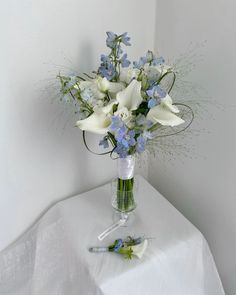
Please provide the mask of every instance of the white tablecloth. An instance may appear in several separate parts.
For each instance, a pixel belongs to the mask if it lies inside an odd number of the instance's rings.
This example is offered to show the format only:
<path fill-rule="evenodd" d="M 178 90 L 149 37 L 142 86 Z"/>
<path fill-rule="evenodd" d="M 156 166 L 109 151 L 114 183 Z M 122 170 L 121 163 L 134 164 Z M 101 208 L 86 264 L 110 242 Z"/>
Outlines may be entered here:
<path fill-rule="evenodd" d="M 206 241 L 200 232 L 185 218 L 143 178 L 139 176 L 139 190 L 137 198 L 138 206 L 135 212 L 130 218 L 128 226 L 119 229 L 100 243 L 96 237 L 114 221 L 114 216 L 110 203 L 110 184 L 60 202 L 53 207 L 26 233 L 17 241 L 0 254 L 0 294 L 29 295 L 119 295 L 123 294 L 138 295 L 223 295 L 224 291 L 212 256 Z M 88 252 L 88 247 L 107 245 L 116 238 L 131 235 L 144 235 L 151 238 L 147 251 L 141 260 L 135 259 L 128 261 L 118 254 L 110 253 L 95 254 Z"/>

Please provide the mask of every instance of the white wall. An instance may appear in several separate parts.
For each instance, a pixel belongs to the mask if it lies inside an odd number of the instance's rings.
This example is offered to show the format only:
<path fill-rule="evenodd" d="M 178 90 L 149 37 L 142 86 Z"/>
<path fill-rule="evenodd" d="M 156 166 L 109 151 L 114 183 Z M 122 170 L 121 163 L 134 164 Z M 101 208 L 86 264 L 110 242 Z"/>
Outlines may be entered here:
<path fill-rule="evenodd" d="M 55 77 L 62 65 L 72 67 L 82 72 L 94 69 L 98 64 L 101 53 L 105 52 L 105 31 L 110 30 L 120 33 L 128 31 L 132 39 L 133 48 L 129 48 L 130 56 L 136 58 L 149 48 L 153 48 L 154 42 L 153 38 L 154 34 L 155 0 L 149 0 L 149 14 L 143 14 L 146 5 L 142 0 L 99 1 L 85 0 L 43 0 L 39 1 L 27 0 L 10 0 L 1 3 L 0 18 L 1 53 L 0 102 L 0 251 L 18 236 L 51 204 L 57 200 L 89 189 L 111 179 L 115 174 L 115 162 L 108 157 L 104 158 L 91 155 L 85 149 L 82 143 L 80 130 L 73 128 L 74 120 L 68 120 L 70 115 L 63 106 L 52 102 L 53 91 L 44 90 Z"/>
<path fill-rule="evenodd" d="M 201 230 L 206 237 L 213 252 L 227 295 L 236 295 L 236 257 L 235 253 L 236 245 L 236 220 L 235 216 L 236 200 L 235 178 L 236 164 L 236 129 L 235 125 L 236 109 L 236 89 L 235 85 L 236 77 L 236 60 L 235 56 L 236 48 L 236 25 L 235 21 L 236 2 L 232 0 L 198 1 L 178 0 L 158 0 L 156 30 L 156 47 L 165 57 L 170 58 L 185 52 L 189 46 L 191 41 L 195 44 L 207 40 L 205 47 L 196 51 L 197 56 L 203 53 L 204 61 L 198 65 L 189 80 L 197 83 L 207 90 L 205 94 L 209 100 L 214 100 L 222 106 L 213 107 L 214 102 L 207 104 L 208 113 L 204 111 L 201 116 L 197 116 L 192 128 L 201 131 L 199 136 L 193 135 L 183 142 L 196 148 L 190 148 L 189 157 L 185 158 L 179 154 L 175 155 L 176 159 L 159 156 L 154 162 L 150 160 L 149 178 L 152 184 L 180 210 L 188 218 Z M 210 133 L 203 131 L 204 127 Z"/>

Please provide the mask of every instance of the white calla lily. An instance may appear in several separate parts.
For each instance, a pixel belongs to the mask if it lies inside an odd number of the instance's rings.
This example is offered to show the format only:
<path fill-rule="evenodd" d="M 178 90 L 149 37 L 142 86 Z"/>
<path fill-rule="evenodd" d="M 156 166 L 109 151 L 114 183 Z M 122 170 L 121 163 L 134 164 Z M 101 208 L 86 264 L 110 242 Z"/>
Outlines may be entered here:
<path fill-rule="evenodd" d="M 148 245 L 148 242 L 146 238 L 143 242 L 137 245 L 131 246 L 132 251 L 132 255 L 133 255 L 139 258 L 140 259 L 141 259 L 145 252 Z"/>
<path fill-rule="evenodd" d="M 170 126 L 172 127 L 177 126 L 185 122 L 184 120 L 174 114 L 179 112 L 178 108 L 172 104 L 172 100 L 170 96 L 168 95 L 164 98 L 163 98 L 160 104 L 152 108 L 148 113 L 146 118 L 154 123 L 158 123 L 165 126 Z"/>
<path fill-rule="evenodd" d="M 173 102 L 170 96 L 167 94 L 163 100 L 162 102 L 165 106 L 167 108 L 172 112 L 175 113 L 179 113 L 179 108 L 178 110 L 177 106 L 173 105 Z"/>
<path fill-rule="evenodd" d="M 104 93 L 107 92 L 109 92 L 115 94 L 124 89 L 125 87 L 123 83 L 117 82 L 112 82 L 108 81 L 106 77 L 103 78 L 99 76 L 96 80 L 95 78 L 95 83 L 96 83 L 99 90 Z"/>
<path fill-rule="evenodd" d="M 141 103 L 143 99 L 141 95 L 141 82 L 140 82 L 136 80 L 132 80 L 132 82 L 123 90 L 117 93 L 116 100 L 117 100 L 119 104 L 118 106 L 118 110 L 124 107 L 126 107 L 129 111 L 136 110 Z"/>
<path fill-rule="evenodd" d="M 81 130 L 86 131 L 92 132 L 98 134 L 106 134 L 108 130 L 108 128 L 111 123 L 111 117 L 110 113 L 112 110 L 113 105 L 117 102 L 113 102 L 108 105 L 102 108 L 98 108 L 98 107 L 94 109 L 94 113 L 85 119 L 77 121 L 75 125 L 81 129 Z"/>
<path fill-rule="evenodd" d="M 82 98 L 84 93 L 88 93 L 92 94 L 93 98 L 96 99 L 102 99 L 106 96 L 106 92 L 110 92 L 112 99 L 115 94 L 124 89 L 124 84 L 119 82 L 111 82 L 107 80 L 107 78 L 98 76 L 97 78 L 90 81 L 82 81 L 79 83 L 79 87 L 82 93 L 81 94 Z"/>

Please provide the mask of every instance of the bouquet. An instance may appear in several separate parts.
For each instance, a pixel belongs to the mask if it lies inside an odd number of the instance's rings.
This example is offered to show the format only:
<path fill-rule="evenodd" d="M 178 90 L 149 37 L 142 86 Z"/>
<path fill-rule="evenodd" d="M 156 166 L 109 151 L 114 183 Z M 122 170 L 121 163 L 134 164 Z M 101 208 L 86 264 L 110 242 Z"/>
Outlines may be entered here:
<path fill-rule="evenodd" d="M 135 208 L 135 202 L 133 196 L 133 189 L 134 181 L 133 177 L 134 159 L 134 154 L 142 154 L 148 147 L 151 142 L 156 138 L 163 127 L 172 129 L 178 126 L 184 124 L 185 120 L 177 104 L 173 102 L 169 94 L 175 82 L 176 75 L 171 66 L 166 65 L 163 57 L 157 56 L 150 50 L 137 61 L 131 62 L 124 50 L 124 46 L 130 46 L 130 38 L 126 32 L 120 35 L 111 32 L 107 32 L 106 46 L 110 49 L 108 54 L 102 54 L 100 58 L 101 62 L 99 68 L 90 74 L 76 75 L 67 76 L 59 74 L 58 77 L 60 81 L 61 91 L 67 102 L 72 103 L 76 109 L 78 120 L 75 125 L 83 131 L 83 139 L 86 147 L 91 151 L 86 142 L 86 132 L 90 132 L 102 135 L 99 145 L 106 149 L 110 149 L 101 154 L 109 154 L 114 158 L 118 158 L 118 179 L 116 184 L 117 188 L 116 197 L 113 206 L 120 211 L 125 212 L 129 211 Z M 181 131 L 187 128 L 184 126 Z M 173 134 L 180 131 L 173 131 Z"/>

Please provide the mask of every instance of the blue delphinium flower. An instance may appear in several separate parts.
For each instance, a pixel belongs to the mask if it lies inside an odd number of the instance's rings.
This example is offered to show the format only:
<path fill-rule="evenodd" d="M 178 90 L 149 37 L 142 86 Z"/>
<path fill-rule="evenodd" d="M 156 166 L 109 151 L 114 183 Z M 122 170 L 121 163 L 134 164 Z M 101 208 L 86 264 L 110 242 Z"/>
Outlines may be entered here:
<path fill-rule="evenodd" d="M 147 63 L 150 63 L 150 65 L 155 66 L 163 64 L 165 61 L 163 57 L 156 57 L 153 53 L 152 51 L 148 50 L 146 54 Z"/>
<path fill-rule="evenodd" d="M 130 130 L 126 136 L 126 140 L 128 141 L 128 145 L 131 146 L 135 146 L 136 142 L 135 137 L 135 132 L 134 130 Z"/>
<path fill-rule="evenodd" d="M 121 42 L 127 46 L 131 46 L 131 43 L 128 41 L 130 41 L 130 37 L 129 37 L 127 32 L 126 32 L 122 34 L 121 37 Z"/>
<path fill-rule="evenodd" d="M 115 33 L 108 31 L 110 32 L 106 32 L 107 36 L 106 43 L 107 46 L 112 49 L 115 48 L 117 41 L 117 37 L 118 37 Z"/>
<path fill-rule="evenodd" d="M 148 108 L 150 109 L 156 106 L 158 103 L 156 98 L 151 98 L 148 102 Z"/>
<path fill-rule="evenodd" d="M 165 61 L 163 57 L 155 57 L 155 56 L 152 51 L 148 50 L 146 54 L 146 56 L 140 58 L 138 62 L 135 62 L 133 63 L 134 67 L 139 69 L 143 67 L 146 63 L 148 63 L 153 66 L 162 65 Z"/>
<path fill-rule="evenodd" d="M 117 58 L 120 58 L 121 54 L 122 56 L 123 50 L 122 51 L 121 46 L 117 46 L 117 52 L 116 50 L 117 56 Z"/>
<path fill-rule="evenodd" d="M 118 252 L 123 246 L 123 240 L 121 239 L 117 239 L 115 243 L 114 249 L 113 247 L 114 252 Z"/>
<path fill-rule="evenodd" d="M 150 109 L 161 103 L 161 99 L 165 97 L 166 96 L 166 92 L 157 85 L 146 91 L 147 95 L 151 98 L 148 101 L 148 108 Z"/>
<path fill-rule="evenodd" d="M 146 121 L 146 117 L 142 114 L 139 114 L 137 118 L 136 117 L 136 122 L 138 126 L 140 126 L 145 125 Z"/>
<path fill-rule="evenodd" d="M 163 57 L 159 57 L 157 58 L 155 57 L 152 62 L 151 64 L 154 66 L 155 66 L 159 65 L 164 64 L 165 61 Z"/>
<path fill-rule="evenodd" d="M 102 75 L 100 76 L 106 77 L 109 81 L 113 79 L 116 75 L 116 70 L 109 56 L 102 54 L 100 58 L 102 63 L 101 64 L 98 70 L 98 72 Z"/>
<path fill-rule="evenodd" d="M 129 130 L 125 125 L 121 118 L 118 116 L 114 116 L 111 118 L 112 122 L 109 128 L 114 134 L 114 136 L 117 142 L 117 147 L 116 145 L 115 152 L 122 158 L 123 158 L 127 156 L 130 149 L 130 147 L 134 147 L 136 145 L 135 132 L 134 130 Z"/>
<path fill-rule="evenodd" d="M 124 126 L 121 127 L 116 130 L 116 132 L 115 137 L 118 142 L 123 144 L 124 146 L 126 145 L 121 142 L 123 141 L 127 131 L 127 128 Z"/>
<path fill-rule="evenodd" d="M 135 138 L 135 131 L 133 130 L 131 130 L 127 132 L 127 128 L 125 127 L 123 127 L 119 129 L 116 136 L 117 141 L 122 144 L 125 148 L 130 148 L 131 146 L 135 146 L 136 142 Z"/>
<path fill-rule="evenodd" d="M 147 95 L 152 98 L 163 98 L 165 97 L 167 93 L 157 85 L 154 86 L 150 89 L 146 91 Z"/>
<path fill-rule="evenodd" d="M 141 114 L 137 117 L 136 121 L 136 125 L 141 127 L 143 129 L 141 130 L 146 130 L 150 128 L 151 128 L 151 127 L 153 124 L 153 122 L 149 120 L 147 120 L 145 116 Z"/>
<path fill-rule="evenodd" d="M 148 63 L 153 66 L 159 65 L 164 63 L 164 61 L 163 57 L 160 57 L 156 58 L 152 51 L 148 50 L 145 57 L 140 57 L 140 58 L 138 62 L 136 60 L 133 64 L 135 68 L 141 69 L 144 65 Z"/>
<path fill-rule="evenodd" d="M 94 95 L 91 89 L 87 88 L 85 88 L 80 94 L 83 100 L 85 101 L 89 101 L 93 100 L 94 96 Z"/>
<path fill-rule="evenodd" d="M 127 54 L 125 53 L 121 58 L 120 60 L 122 68 L 123 67 L 128 67 L 129 66 L 131 62 L 127 59 Z"/>
<path fill-rule="evenodd" d="M 111 62 L 109 58 L 104 55 L 101 56 L 101 61 L 102 61 L 101 65 L 98 70 L 102 77 L 108 78 L 106 79 L 110 81 L 117 75 L 116 70 L 114 66 Z"/>
<path fill-rule="evenodd" d="M 136 149 L 138 153 L 143 153 L 145 151 L 145 147 L 147 140 L 144 136 L 140 135 L 137 139 L 137 142 Z"/>
<path fill-rule="evenodd" d="M 124 124 L 120 117 L 118 116 L 112 116 L 111 120 L 112 122 L 109 128 L 110 128 L 111 131 L 116 131 L 120 128 L 124 126 Z"/>
<path fill-rule="evenodd" d="M 110 31 L 105 33 L 107 34 L 106 44 L 109 48 L 114 49 L 117 45 L 118 41 L 119 41 L 125 45 L 128 46 L 129 46 L 132 44 L 128 41 L 130 41 L 130 37 L 129 37 L 127 32 L 124 33 L 119 36 L 116 34 Z"/>
<path fill-rule="evenodd" d="M 101 54 L 100 60 L 101 60 L 103 64 L 110 63 L 111 63 L 111 61 L 109 57 L 110 56 L 107 56 L 103 54 Z"/>
<path fill-rule="evenodd" d="M 119 158 L 124 158 L 128 156 L 128 148 L 127 148 L 122 144 L 118 142 L 116 147 L 114 151 L 121 157 Z"/>
<path fill-rule="evenodd" d="M 145 57 L 140 57 L 139 61 L 137 63 L 136 61 L 134 62 L 133 63 L 134 68 L 141 69 L 147 62 L 147 58 Z"/>
<path fill-rule="evenodd" d="M 99 142 L 99 146 L 103 146 L 103 148 L 108 148 L 109 146 L 108 139 L 109 138 L 105 137 Z"/>

